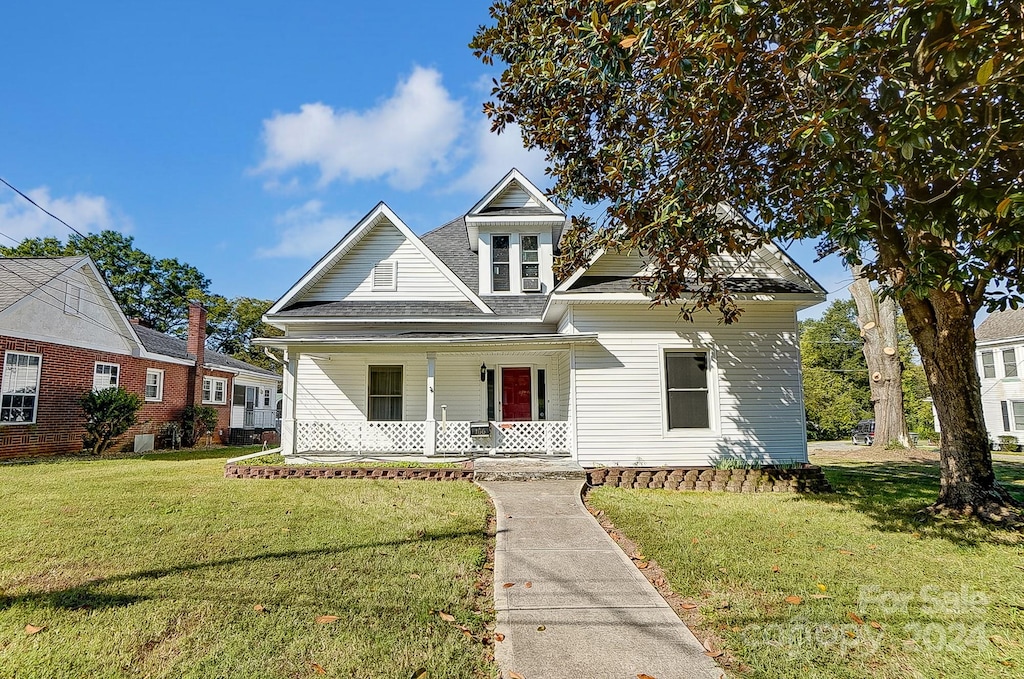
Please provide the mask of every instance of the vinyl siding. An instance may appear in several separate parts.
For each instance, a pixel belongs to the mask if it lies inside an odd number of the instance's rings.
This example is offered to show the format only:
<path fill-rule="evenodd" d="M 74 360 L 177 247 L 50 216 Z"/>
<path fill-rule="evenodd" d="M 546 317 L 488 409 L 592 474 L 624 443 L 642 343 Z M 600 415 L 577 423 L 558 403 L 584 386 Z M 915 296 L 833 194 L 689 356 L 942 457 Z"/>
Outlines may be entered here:
<path fill-rule="evenodd" d="M 773 305 L 748 309 L 739 323 L 729 326 L 718 325 L 713 317 L 693 325 L 680 320 L 676 310 L 636 308 L 623 306 L 575 306 L 572 321 L 580 332 L 599 332 L 599 344 L 577 346 L 575 377 L 578 457 L 581 464 L 710 464 L 715 458 L 741 456 L 762 461 L 807 460 L 795 314 L 793 306 Z M 664 348 L 705 348 L 712 351 L 713 369 L 710 378 L 712 431 L 666 432 L 662 369 Z"/>
<path fill-rule="evenodd" d="M 1003 435 L 1010 435 L 1018 437 L 1019 441 L 1024 442 L 1024 430 L 1015 430 L 1012 412 L 1012 406 L 1008 404 L 1010 411 L 1010 430 L 1005 429 L 1003 425 L 1001 402 L 1024 401 L 1024 347 L 1019 343 L 1021 338 L 1011 338 L 998 344 L 981 347 L 976 354 L 976 362 L 981 385 L 982 400 L 985 424 L 991 438 Z M 1019 377 L 1005 377 L 1005 370 L 1001 351 L 1010 348 L 1015 350 Z M 982 367 L 981 354 L 984 350 L 993 352 L 996 374 L 996 378 L 985 378 Z"/>
<path fill-rule="evenodd" d="M 422 253 L 396 228 L 388 222 L 382 222 L 362 238 L 339 262 L 296 301 L 385 300 L 393 301 L 428 300 L 467 300 L 466 296 Z M 397 291 L 373 291 L 372 286 L 372 274 L 374 266 L 381 261 L 397 262 Z"/>
<path fill-rule="evenodd" d="M 506 188 L 487 205 L 488 208 L 495 209 L 507 209 L 527 207 L 539 207 L 540 205 L 532 196 L 515 181 L 512 181 Z"/>

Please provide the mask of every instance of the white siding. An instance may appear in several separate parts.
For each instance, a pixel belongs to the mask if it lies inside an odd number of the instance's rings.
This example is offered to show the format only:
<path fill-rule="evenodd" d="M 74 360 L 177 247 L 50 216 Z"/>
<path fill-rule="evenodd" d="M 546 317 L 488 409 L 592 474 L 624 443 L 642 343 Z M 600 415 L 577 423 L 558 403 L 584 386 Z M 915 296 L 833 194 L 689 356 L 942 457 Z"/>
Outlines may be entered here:
<path fill-rule="evenodd" d="M 1020 338 L 1012 338 L 995 345 L 988 345 L 978 349 L 976 356 L 978 373 L 980 378 L 983 407 L 986 428 L 993 439 L 1001 435 L 1014 435 L 1024 444 L 1024 430 L 1016 430 L 1013 416 L 1011 403 L 1015 401 L 1024 402 L 1024 351 L 1024 346 L 1018 344 Z M 1015 350 L 1018 373 L 1018 377 L 1006 377 L 1002 352 L 1010 347 Z M 995 364 L 995 378 L 985 378 L 981 361 L 982 351 L 992 351 Z M 1006 401 L 1009 410 L 1010 428 L 1006 429 L 1003 422 L 1001 402 Z"/>
<path fill-rule="evenodd" d="M 748 308 L 738 325 L 720 326 L 711 316 L 697 324 L 683 322 L 674 309 L 651 309 L 621 306 L 576 306 L 573 310 L 574 325 L 581 332 L 599 332 L 599 344 L 577 346 L 575 378 L 578 454 L 580 464 L 710 464 L 716 458 L 742 456 L 763 461 L 807 460 L 795 311 L 790 306 Z M 666 431 L 662 371 L 664 349 L 690 347 L 712 349 L 714 369 L 711 376 L 712 433 Z"/>
<path fill-rule="evenodd" d="M 570 358 L 568 352 L 563 352 L 556 359 L 555 371 L 548 381 L 557 391 L 549 418 L 555 420 L 569 420 L 570 367 Z"/>
<path fill-rule="evenodd" d="M 382 300 L 412 301 L 419 300 L 467 300 L 466 296 L 422 253 L 396 228 L 389 223 L 383 221 L 361 239 L 343 258 L 301 297 L 301 301 Z M 375 265 L 382 261 L 397 262 L 397 289 L 393 291 L 373 291 L 372 286 L 372 275 Z"/>
<path fill-rule="evenodd" d="M 494 209 L 506 209 L 528 207 L 537 207 L 541 204 L 516 181 L 513 181 L 487 205 L 487 208 Z"/>

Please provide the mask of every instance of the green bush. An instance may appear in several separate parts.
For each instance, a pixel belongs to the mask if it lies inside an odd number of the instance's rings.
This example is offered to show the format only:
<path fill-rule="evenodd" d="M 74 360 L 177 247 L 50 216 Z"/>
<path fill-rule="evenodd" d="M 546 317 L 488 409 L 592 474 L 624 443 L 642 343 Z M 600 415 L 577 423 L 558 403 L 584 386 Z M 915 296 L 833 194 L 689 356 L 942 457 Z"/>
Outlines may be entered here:
<path fill-rule="evenodd" d="M 112 440 L 125 433 L 129 428 L 137 423 L 137 414 L 142 405 L 141 397 L 120 387 L 111 387 L 103 390 L 87 392 L 79 399 L 79 403 L 85 413 L 86 419 L 85 428 L 87 433 L 83 437 L 84 447 L 96 455 L 101 455 L 107 448 Z"/>
<path fill-rule="evenodd" d="M 209 406 L 189 406 L 184 409 L 182 420 L 182 442 L 185 447 L 194 447 L 207 432 L 211 432 L 217 427 L 218 415 L 216 409 Z"/>
<path fill-rule="evenodd" d="M 997 437 L 999 450 L 1011 452 L 1019 452 L 1021 447 L 1016 436 L 1010 435 L 1001 435 Z"/>

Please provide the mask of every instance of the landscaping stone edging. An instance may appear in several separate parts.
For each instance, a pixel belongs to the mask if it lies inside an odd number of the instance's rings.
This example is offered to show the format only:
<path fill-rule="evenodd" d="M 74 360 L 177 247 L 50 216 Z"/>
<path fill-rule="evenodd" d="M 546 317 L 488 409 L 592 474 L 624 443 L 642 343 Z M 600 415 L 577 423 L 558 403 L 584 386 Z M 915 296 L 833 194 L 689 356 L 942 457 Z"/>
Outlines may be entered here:
<path fill-rule="evenodd" d="M 798 492 L 815 493 L 832 492 L 832 488 L 826 479 L 821 468 L 813 465 L 790 469 L 765 468 L 761 469 L 720 469 L 704 467 L 657 467 L 647 468 L 625 467 L 611 467 L 590 469 L 587 473 L 589 486 L 607 486 L 623 488 L 645 488 L 688 491 L 717 491 L 751 493 L 758 492 Z"/>
<path fill-rule="evenodd" d="M 290 465 L 249 465 L 227 464 L 225 468 L 225 478 L 254 479 L 380 479 L 403 480 L 444 481 L 473 481 L 473 470 L 464 468 L 346 467 L 321 467 Z"/>

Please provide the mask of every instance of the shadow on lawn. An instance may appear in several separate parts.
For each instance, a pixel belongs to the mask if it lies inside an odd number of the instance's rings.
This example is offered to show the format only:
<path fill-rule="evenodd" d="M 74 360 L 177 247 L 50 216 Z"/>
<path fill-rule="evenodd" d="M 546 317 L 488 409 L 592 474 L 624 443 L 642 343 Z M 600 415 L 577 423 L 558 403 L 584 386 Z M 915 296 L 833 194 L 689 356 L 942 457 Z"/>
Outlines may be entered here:
<path fill-rule="evenodd" d="M 813 495 L 801 495 L 790 500 L 796 502 L 821 502 L 859 512 L 871 518 L 876 529 L 891 532 L 918 533 L 921 537 L 938 538 L 967 546 L 975 546 L 983 543 L 1004 544 L 1020 544 L 1020 534 L 1003 529 L 985 526 L 977 522 L 934 517 L 924 510 L 936 500 L 939 489 L 939 469 L 937 463 L 903 462 L 827 464 L 821 465 L 836 493 Z M 997 479 L 1019 500 L 1024 502 L 1024 463 L 1010 462 L 994 462 Z"/>
<path fill-rule="evenodd" d="M 122 607 L 150 599 L 150 596 L 103 591 L 105 587 L 116 584 L 156 580 L 166 577 L 229 566 L 281 559 L 335 555 L 352 551 L 456 539 L 472 536 L 486 537 L 484 530 L 465 531 L 422 534 L 412 538 L 362 544 L 347 545 L 342 547 L 270 552 L 253 556 L 237 557 L 151 569 L 91 580 L 85 583 L 57 590 L 29 592 L 13 596 L 0 594 L 0 611 L 16 605 L 25 604 L 68 610 L 101 609 Z"/>

